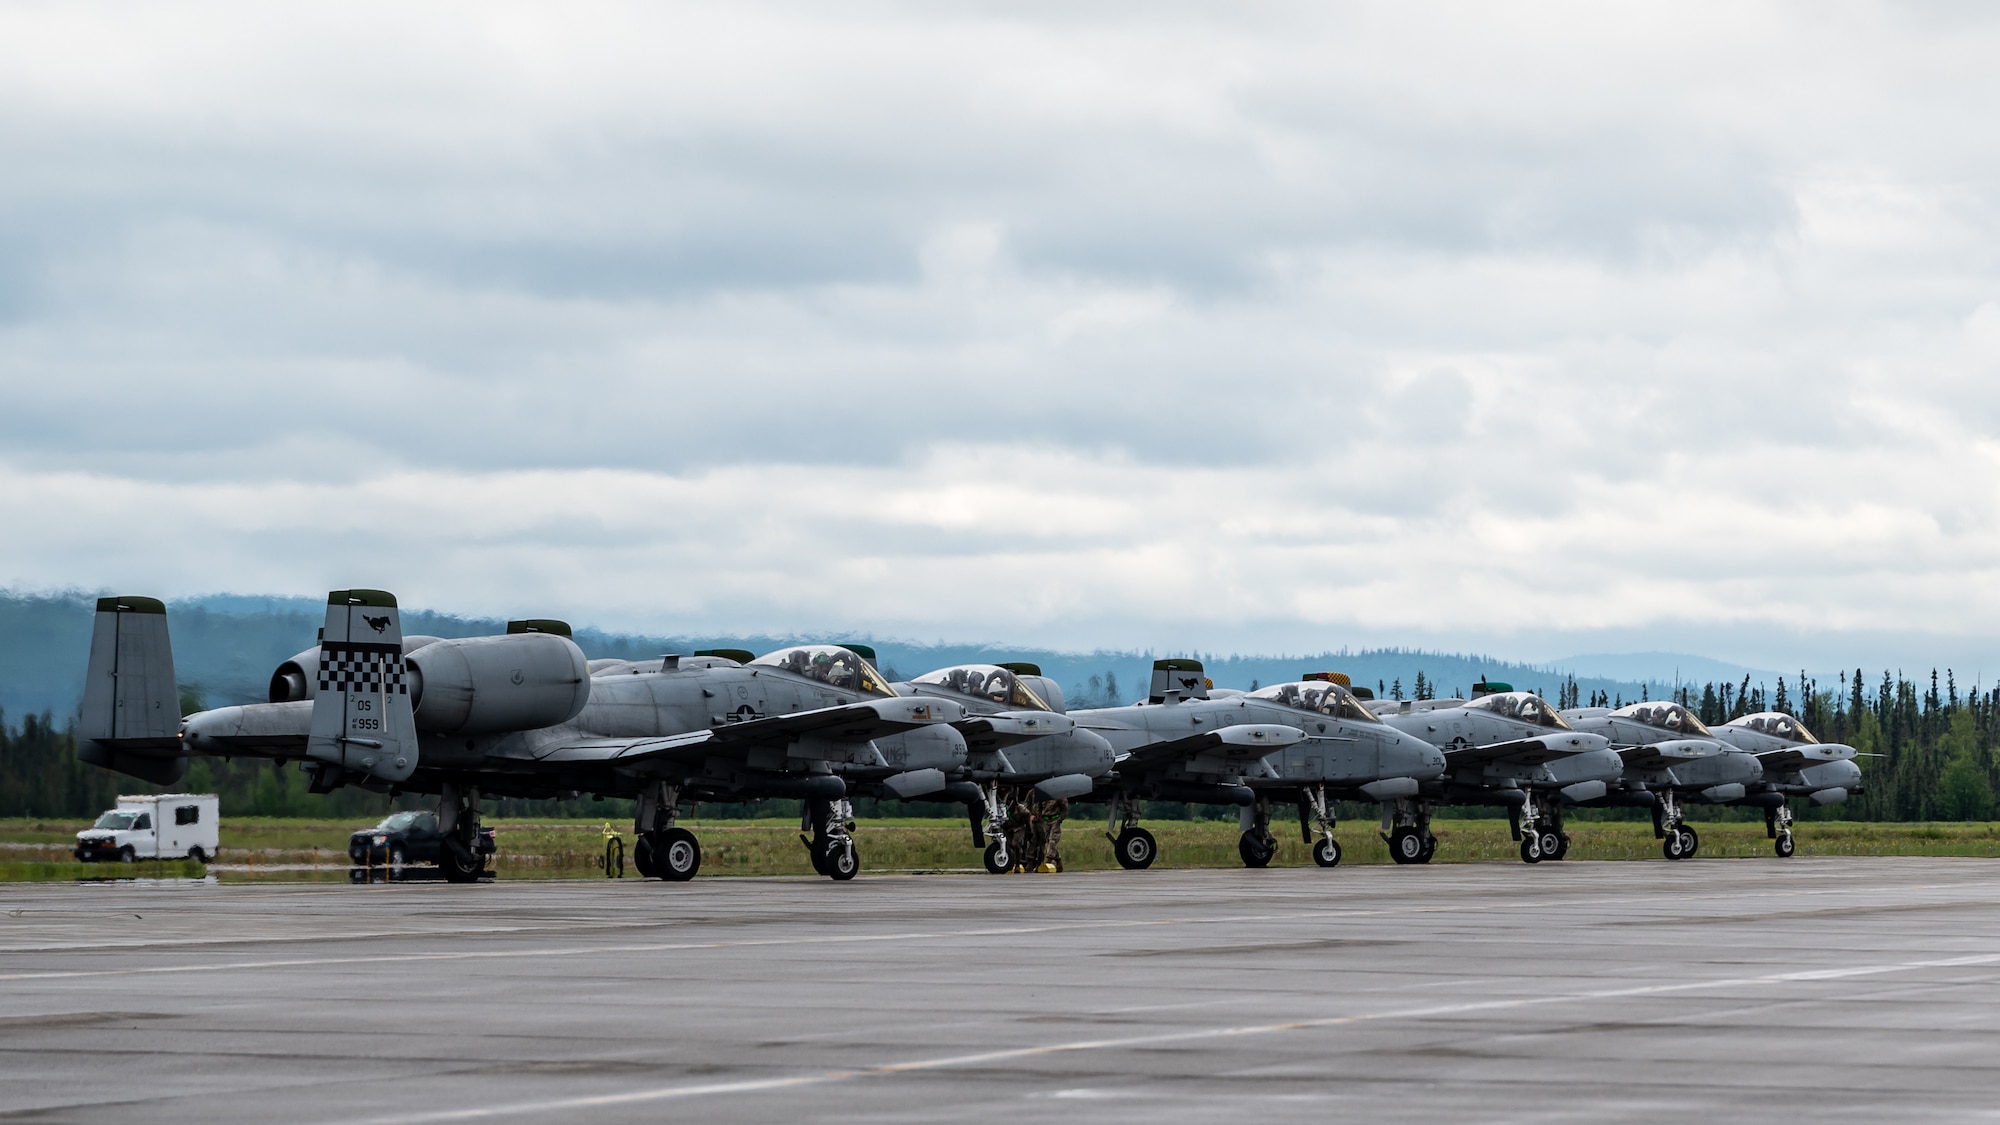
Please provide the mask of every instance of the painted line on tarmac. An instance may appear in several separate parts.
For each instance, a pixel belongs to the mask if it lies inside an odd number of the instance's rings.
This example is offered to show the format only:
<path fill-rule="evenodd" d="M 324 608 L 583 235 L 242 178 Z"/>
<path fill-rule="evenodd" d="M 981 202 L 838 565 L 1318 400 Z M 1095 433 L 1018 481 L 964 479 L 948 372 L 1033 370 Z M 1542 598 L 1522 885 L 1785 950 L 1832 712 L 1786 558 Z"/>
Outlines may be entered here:
<path fill-rule="evenodd" d="M 1381 908 L 1143 919 L 1107 919 L 1082 922 L 851 935 L 810 935 L 706 941 L 633 943 L 591 946 L 577 945 L 505 950 L 451 950 L 438 952 L 293 958 L 101 969 L 54 970 L 0 973 L 0 982 L 80 979 L 342 966 L 574 957 L 751 948 L 868 944 L 899 941 L 1031 936 L 1039 934 L 1157 927 L 1342 920 L 1461 913 L 1517 912 L 1536 909 L 1574 907 L 1573 898 L 1469 904 L 1448 903 Z M 1727 896 L 1676 893 L 1622 896 L 1591 900 L 1594 906 L 1700 902 L 1713 903 L 1722 898 L 1751 898 L 1764 903 L 1775 897 L 1800 897 L 1848 893 L 1848 888 L 1748 892 Z M 1939 889 L 1942 884 L 1898 888 L 1905 892 Z M 1653 920 L 1658 925 L 1674 925 L 1676 920 Z M 452 936 L 435 932 L 411 937 Z"/>
<path fill-rule="evenodd" d="M 416 1125 L 530 1115 L 534 1116 L 730 1094 L 756 1093 L 977 1066 L 1079 1052 L 1131 1049 L 1221 1039 L 1340 1027 L 1367 1023 L 1444 1017 L 1554 1005 L 1794 983 L 1813 983 L 1933 969 L 2000 964 L 2000 953 L 1960 957 L 1800 971 L 1704 981 L 1642 986 L 1452 1004 L 1259 1025 L 1219 1027 L 1116 1038 L 1095 1039 L 909 1061 L 776 1078 L 670 1086 L 625 1092 L 344 1120 L 328 1125 Z"/>

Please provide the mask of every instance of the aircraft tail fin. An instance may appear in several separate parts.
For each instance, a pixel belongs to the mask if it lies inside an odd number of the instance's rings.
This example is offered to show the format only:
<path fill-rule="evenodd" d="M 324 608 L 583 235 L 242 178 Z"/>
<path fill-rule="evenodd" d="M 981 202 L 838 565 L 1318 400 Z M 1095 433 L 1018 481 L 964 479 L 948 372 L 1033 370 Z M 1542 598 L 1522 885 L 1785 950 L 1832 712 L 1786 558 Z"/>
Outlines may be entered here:
<path fill-rule="evenodd" d="M 393 595 L 383 591 L 358 589 L 330 591 L 318 664 L 307 753 L 312 758 L 342 770 L 394 783 L 407 779 L 417 767 L 418 745 L 409 679 L 403 655 L 399 608 Z"/>
<path fill-rule="evenodd" d="M 178 781 L 186 768 L 181 754 L 179 697 L 164 603 L 156 599 L 126 596 L 98 599 L 80 717 L 78 758 L 88 763 L 164 785 Z"/>
<path fill-rule="evenodd" d="M 1210 685 L 1198 660 L 1181 658 L 1155 660 L 1149 692 L 1149 702 L 1156 703 L 1208 698 Z"/>

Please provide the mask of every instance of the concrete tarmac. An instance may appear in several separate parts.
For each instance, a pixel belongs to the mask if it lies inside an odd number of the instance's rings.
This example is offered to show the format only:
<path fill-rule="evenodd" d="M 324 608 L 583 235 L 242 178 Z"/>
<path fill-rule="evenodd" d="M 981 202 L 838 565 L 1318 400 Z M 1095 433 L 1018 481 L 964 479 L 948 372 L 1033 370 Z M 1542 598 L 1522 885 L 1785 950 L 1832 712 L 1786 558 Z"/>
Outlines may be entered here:
<path fill-rule="evenodd" d="M 1345 1119 L 1413 1121 L 1993 1120 L 2000 1096 L 2000 860 L 1799 857 L 1795 859 L 1142 872 L 993 877 L 865 875 L 849 885 L 805 879 L 390 885 L 16 885 L 0 887 L 0 1115 L 49 1122 L 273 1121 L 1003 1121 L 1059 1117 L 1111 1122 Z"/>

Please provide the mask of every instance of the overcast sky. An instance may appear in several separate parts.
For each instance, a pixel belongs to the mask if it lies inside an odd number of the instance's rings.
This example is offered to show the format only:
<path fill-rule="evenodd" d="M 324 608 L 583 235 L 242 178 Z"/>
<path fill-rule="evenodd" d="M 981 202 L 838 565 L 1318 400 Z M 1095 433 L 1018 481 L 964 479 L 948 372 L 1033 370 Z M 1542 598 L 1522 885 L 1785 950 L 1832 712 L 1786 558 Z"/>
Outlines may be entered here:
<path fill-rule="evenodd" d="M 1547 660 L 1577 652 L 1672 649 L 1783 669 L 1939 661 L 2000 672 L 2000 143 L 2000 18 L 1988 5 L 1247 5 L 93 4 L 0 4 L 0 584 L 174 595 L 384 586 L 412 605 L 650 630 L 855 631 L 914 639 L 1273 652 L 1403 643 Z"/>

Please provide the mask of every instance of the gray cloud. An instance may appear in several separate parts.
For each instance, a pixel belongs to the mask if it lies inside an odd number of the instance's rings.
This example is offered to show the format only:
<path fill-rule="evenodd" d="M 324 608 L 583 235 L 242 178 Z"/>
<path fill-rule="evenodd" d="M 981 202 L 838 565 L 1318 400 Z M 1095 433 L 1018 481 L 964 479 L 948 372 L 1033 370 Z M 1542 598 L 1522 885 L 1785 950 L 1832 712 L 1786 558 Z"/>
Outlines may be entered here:
<path fill-rule="evenodd" d="M 369 580 L 482 613 L 534 600 L 614 625 L 790 630 L 809 624 L 1101 644 L 1318 648 L 1341 643 L 1517 644 L 1548 658 L 1650 635 L 1724 638 L 1740 660 L 1782 667 L 1803 637 L 1972 636 L 2000 625 L 1983 585 L 2000 552 L 1993 455 L 2000 425 L 1997 154 L 1981 144 L 1996 23 L 1982 12 L 1895 9 L 1302 6 L 1146 9 L 587 5 L 559 17 L 536 8 L 218 5 L 169 14 L 80 4 L 0 11 L 0 480 L 0 519 L 41 532 L 4 558 L 14 584 L 286 592 Z M 358 496 L 387 528 L 324 514 Z"/>

